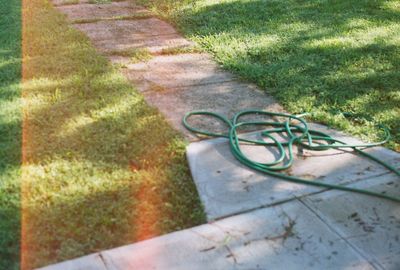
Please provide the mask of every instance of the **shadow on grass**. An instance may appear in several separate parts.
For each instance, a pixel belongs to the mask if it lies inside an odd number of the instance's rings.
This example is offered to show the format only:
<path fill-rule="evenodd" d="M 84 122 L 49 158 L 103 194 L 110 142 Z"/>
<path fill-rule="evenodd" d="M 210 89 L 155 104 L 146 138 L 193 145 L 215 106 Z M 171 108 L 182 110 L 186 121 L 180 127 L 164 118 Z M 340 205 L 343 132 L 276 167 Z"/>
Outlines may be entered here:
<path fill-rule="evenodd" d="M 46 83 L 47 87 L 41 87 L 41 83 L 24 89 L 27 100 L 49 100 L 53 103 L 43 107 L 41 102 L 31 105 L 25 121 L 26 143 L 24 149 L 26 160 L 23 178 L 25 227 L 24 252 L 25 263 L 24 268 L 43 265 L 122 245 L 198 224 L 204 221 L 194 186 L 190 179 L 184 156 L 184 146 L 176 131 L 172 130 L 156 110 L 147 106 L 142 97 L 138 94 L 117 74 L 108 68 L 102 73 L 94 75 L 88 88 L 89 93 L 80 94 L 74 91 L 85 89 L 87 77 L 83 85 Z M 60 89 L 59 99 L 54 97 L 55 89 Z"/>
<path fill-rule="evenodd" d="M 399 90 L 400 50 L 398 42 L 400 27 L 398 23 L 400 12 L 390 5 L 389 1 L 340 1 L 236 1 L 210 3 L 202 1 L 178 12 L 174 18 L 183 31 L 210 50 L 223 65 L 246 79 L 256 83 L 274 95 L 290 112 L 297 113 L 306 111 L 324 115 L 323 119 L 316 119 L 327 123 L 335 117 L 331 112 L 344 111 L 354 112 L 370 116 L 377 122 L 383 123 L 391 128 L 394 143 L 400 143 L 399 131 L 400 127 L 398 105 L 400 101 Z M 367 133 L 374 130 L 364 129 Z M 348 127 L 348 131 L 355 131 Z"/>
<path fill-rule="evenodd" d="M 25 115 L 24 120 L 24 161 L 22 190 L 23 198 L 23 269 L 33 268 L 118 246 L 202 223 L 205 218 L 186 164 L 184 153 L 185 145 L 181 136 L 172 129 L 156 109 L 148 106 L 141 95 L 135 91 L 122 75 L 103 58 L 98 55 L 84 35 L 66 26 L 66 21 L 50 7 L 44 6 L 40 0 L 26 2 L 26 10 L 31 10 L 25 19 L 26 26 L 24 34 L 26 48 L 24 58 L 23 90 Z"/>

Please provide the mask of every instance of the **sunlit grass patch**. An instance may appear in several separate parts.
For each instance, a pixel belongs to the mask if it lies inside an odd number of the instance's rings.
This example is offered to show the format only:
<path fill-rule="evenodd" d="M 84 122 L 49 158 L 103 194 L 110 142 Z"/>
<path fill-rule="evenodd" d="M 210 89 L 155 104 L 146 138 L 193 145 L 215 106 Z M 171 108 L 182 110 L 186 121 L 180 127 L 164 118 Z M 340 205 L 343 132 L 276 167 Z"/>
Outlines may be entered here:
<path fill-rule="evenodd" d="M 172 129 L 156 109 L 148 106 L 144 99 L 111 64 L 98 54 L 85 36 L 68 26 L 64 18 L 42 0 L 24 2 L 24 59 L 23 74 L 24 142 L 23 149 L 24 161 L 22 177 L 22 243 L 23 247 L 22 269 L 41 266 L 129 243 L 202 223 L 205 219 L 195 188 L 191 180 L 184 154 L 185 144 L 180 134 Z M 144 58 L 148 53 L 135 52 L 129 57 Z"/>

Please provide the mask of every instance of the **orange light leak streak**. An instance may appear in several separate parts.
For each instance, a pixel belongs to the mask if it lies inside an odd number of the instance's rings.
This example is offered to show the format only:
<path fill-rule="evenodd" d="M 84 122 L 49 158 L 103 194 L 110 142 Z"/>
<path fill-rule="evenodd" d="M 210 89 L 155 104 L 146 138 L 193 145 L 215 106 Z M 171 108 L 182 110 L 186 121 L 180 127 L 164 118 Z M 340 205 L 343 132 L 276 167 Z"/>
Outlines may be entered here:
<path fill-rule="evenodd" d="M 133 222 L 134 222 L 136 229 L 135 237 L 137 241 L 148 239 L 153 237 L 159 235 L 159 231 L 154 226 L 154 224 L 157 224 L 157 220 L 161 218 L 162 214 L 159 210 L 157 201 L 161 201 L 159 199 L 158 191 L 155 191 L 145 184 L 142 184 L 137 195 L 138 204 L 137 209 L 138 214 Z M 137 265 L 137 269 L 152 269 L 153 264 L 160 260 L 162 256 L 162 251 L 160 248 L 156 248 L 147 248 L 140 250 L 140 254 L 133 254 L 129 257 L 135 258 L 135 256 L 141 259 L 136 260 Z"/>
<path fill-rule="evenodd" d="M 139 214 L 134 222 L 136 228 L 136 240 L 139 241 L 151 238 L 159 234 L 158 230 L 152 226 L 158 222 L 156 221 L 160 218 L 160 214 L 155 201 L 157 201 L 157 192 L 152 191 L 147 185 L 142 185 L 137 195 L 138 204 L 137 211 Z"/>
<path fill-rule="evenodd" d="M 36 72 L 34 66 L 28 64 L 28 57 L 35 54 L 35 46 L 31 46 L 37 42 L 34 37 L 29 31 L 36 27 L 35 22 L 39 16 L 36 11 L 40 8 L 44 8 L 45 1 L 41 0 L 22 0 L 22 93 L 23 104 L 22 113 L 23 117 L 22 124 L 22 161 L 21 184 L 21 247 L 20 254 L 21 270 L 32 269 L 32 264 L 33 258 L 37 257 L 36 239 L 30 234 L 30 231 L 40 231 L 41 228 L 32 228 L 32 221 L 35 217 L 31 216 L 28 204 L 30 200 L 29 183 L 30 181 L 27 167 L 35 152 L 33 138 L 34 132 L 34 126 L 30 124 L 29 113 L 29 99 L 28 90 L 24 88 L 24 83 L 35 77 Z M 137 209 L 131 209 L 138 213 L 132 223 L 135 232 L 127 232 L 132 240 L 132 234 L 137 242 L 138 241 L 150 238 L 160 234 L 159 230 L 154 226 L 162 216 L 159 207 L 163 204 L 158 192 L 144 182 L 136 193 Z M 134 254 L 140 258 L 141 264 L 141 268 L 149 268 L 156 260 L 161 259 L 163 252 L 158 248 L 147 249 L 140 254 Z"/>
<path fill-rule="evenodd" d="M 22 9 L 21 13 L 22 25 L 22 73 L 22 89 L 21 93 L 23 102 L 22 109 L 22 160 L 21 183 L 21 252 L 20 250 L 21 261 L 20 268 L 24 270 L 25 269 L 29 269 L 28 260 L 27 261 L 29 251 L 28 249 L 27 236 L 27 232 L 28 212 L 24 210 L 26 207 L 26 199 L 28 194 L 26 184 L 27 179 L 26 174 L 25 166 L 28 164 L 29 154 L 27 150 L 30 148 L 29 143 L 29 122 L 27 118 L 27 111 L 24 102 L 27 96 L 23 84 L 26 80 L 28 72 L 26 65 L 26 58 L 29 53 L 28 48 L 29 40 L 27 40 L 27 29 L 29 26 L 29 22 L 32 21 L 32 11 L 30 8 L 30 0 L 22 0 Z"/>

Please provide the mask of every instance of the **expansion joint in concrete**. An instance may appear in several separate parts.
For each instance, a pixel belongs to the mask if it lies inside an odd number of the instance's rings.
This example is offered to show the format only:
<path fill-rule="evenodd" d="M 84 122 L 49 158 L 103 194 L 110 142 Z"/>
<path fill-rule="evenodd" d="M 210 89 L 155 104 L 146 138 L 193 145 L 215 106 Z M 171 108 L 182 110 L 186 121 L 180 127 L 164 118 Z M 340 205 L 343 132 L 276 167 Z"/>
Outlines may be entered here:
<path fill-rule="evenodd" d="M 316 216 L 321 222 L 325 224 L 325 226 L 335 234 L 342 240 L 353 250 L 358 254 L 364 259 L 370 263 L 375 269 L 379 270 L 383 270 L 386 269 L 375 260 L 371 260 L 371 258 L 361 250 L 354 245 L 345 237 L 343 235 L 340 231 L 336 229 L 321 215 L 314 209 L 307 204 L 302 198 L 298 198 L 298 201 L 302 204 Z"/>

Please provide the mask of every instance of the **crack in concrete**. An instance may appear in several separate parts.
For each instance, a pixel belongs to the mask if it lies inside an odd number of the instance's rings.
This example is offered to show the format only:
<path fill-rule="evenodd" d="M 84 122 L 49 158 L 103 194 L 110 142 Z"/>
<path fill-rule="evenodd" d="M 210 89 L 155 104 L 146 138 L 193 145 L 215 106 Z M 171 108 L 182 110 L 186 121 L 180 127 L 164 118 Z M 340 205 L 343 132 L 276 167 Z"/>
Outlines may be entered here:
<path fill-rule="evenodd" d="M 108 266 L 108 262 L 107 264 L 106 260 L 101 252 L 99 252 L 98 255 L 104 266 L 106 270 L 110 269 Z"/>
<path fill-rule="evenodd" d="M 228 245 L 224 245 L 225 249 L 227 250 L 229 254 L 224 257 L 228 258 L 232 258 L 234 263 L 234 264 L 238 264 L 237 256 L 235 254 Z"/>

